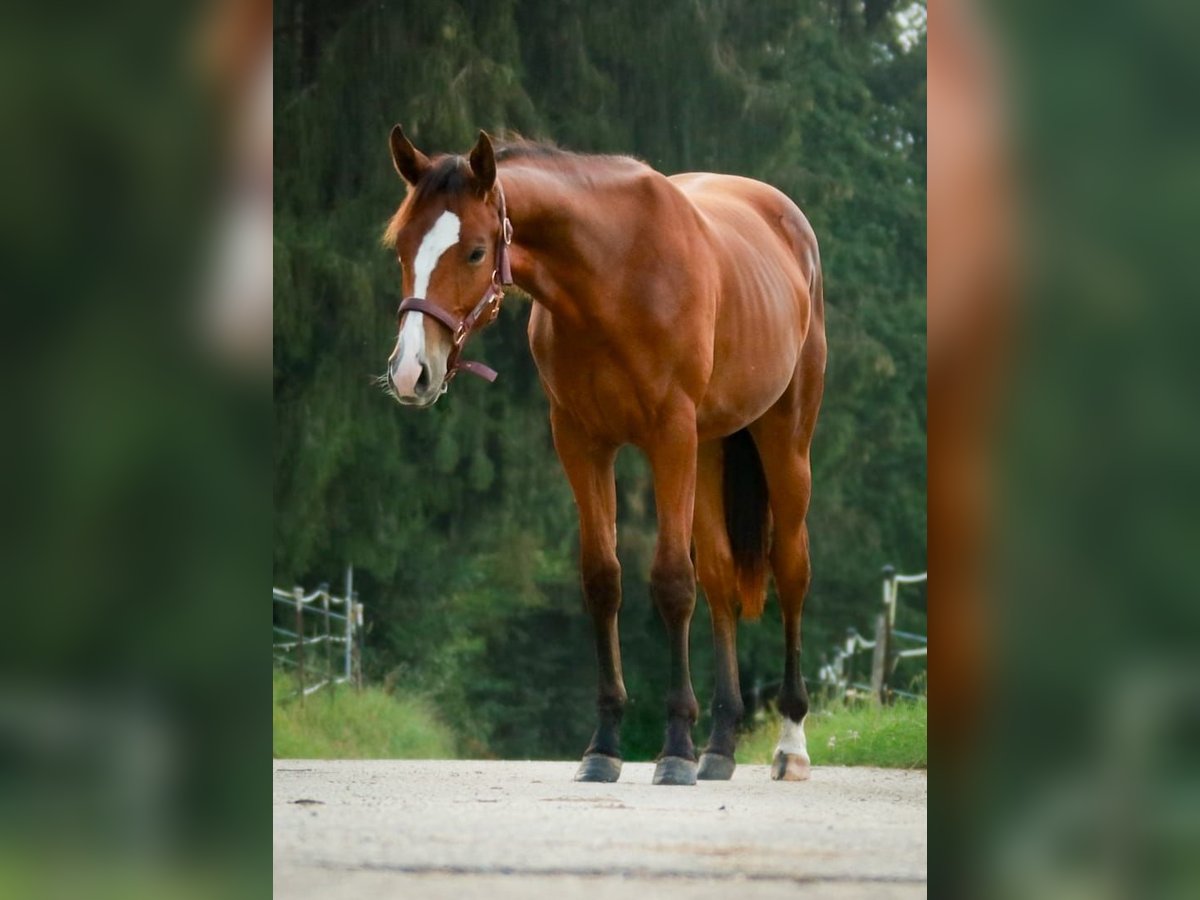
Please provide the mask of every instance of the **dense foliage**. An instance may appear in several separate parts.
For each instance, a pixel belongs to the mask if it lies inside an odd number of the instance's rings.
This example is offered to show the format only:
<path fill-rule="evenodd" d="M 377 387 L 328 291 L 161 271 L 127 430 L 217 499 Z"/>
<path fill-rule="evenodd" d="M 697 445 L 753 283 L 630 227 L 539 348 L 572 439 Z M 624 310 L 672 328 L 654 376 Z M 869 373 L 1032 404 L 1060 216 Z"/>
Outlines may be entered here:
<path fill-rule="evenodd" d="M 404 412 L 372 386 L 394 339 L 399 284 L 395 261 L 377 245 L 380 228 L 404 196 L 385 149 L 387 130 L 398 120 L 425 151 L 466 151 L 480 127 L 548 138 L 574 150 L 632 153 L 664 172 L 709 170 L 750 175 L 781 187 L 808 213 L 822 244 L 831 364 L 814 450 L 814 495 L 810 519 L 815 576 L 805 615 L 805 673 L 814 676 L 821 652 L 853 625 L 869 628 L 882 563 L 922 569 L 925 557 L 925 40 L 923 3 L 904 8 L 894 0 L 689 0 L 374 2 L 280 0 L 275 5 L 275 583 L 327 581 L 351 561 L 369 614 L 368 672 L 434 696 L 447 720 L 464 731 L 464 752 L 514 756 L 573 756 L 583 749 L 592 725 L 593 656 L 575 569 L 577 530 L 573 502 L 551 446 L 545 408 L 524 337 L 529 302 L 511 302 L 476 351 L 504 374 L 493 387 L 466 378 L 430 412 Z M 618 460 L 620 545 L 626 583 L 621 635 L 631 704 L 625 729 L 630 757 L 653 755 L 659 746 L 666 667 L 662 630 L 645 588 L 654 538 L 653 499 L 644 461 L 628 448 Z M 762 622 L 742 626 L 740 648 L 744 688 L 776 680 L 782 667 L 780 630 L 773 600 Z M 711 688 L 707 612 L 700 604 L 693 634 L 697 694 L 706 700 Z"/>

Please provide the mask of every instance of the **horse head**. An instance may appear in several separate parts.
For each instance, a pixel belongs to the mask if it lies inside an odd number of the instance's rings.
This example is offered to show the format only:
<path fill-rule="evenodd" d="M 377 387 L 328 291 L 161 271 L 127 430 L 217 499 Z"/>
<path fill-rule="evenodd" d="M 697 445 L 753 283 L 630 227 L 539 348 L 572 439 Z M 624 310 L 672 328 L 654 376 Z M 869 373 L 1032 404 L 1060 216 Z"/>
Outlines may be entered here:
<path fill-rule="evenodd" d="M 395 252 L 402 271 L 402 295 L 395 346 L 388 360 L 387 386 L 400 403 L 424 408 L 433 404 L 446 390 L 459 368 L 493 381 L 496 373 L 481 364 L 458 360 L 463 347 L 474 331 L 488 324 L 498 313 L 504 285 L 511 283 L 507 254 L 511 233 L 502 190 L 497 181 L 495 152 L 489 136 L 483 131 L 468 156 L 444 155 L 431 159 L 415 147 L 397 124 L 390 134 L 391 159 L 398 174 L 408 186 L 408 194 L 390 222 L 384 234 L 384 245 Z"/>

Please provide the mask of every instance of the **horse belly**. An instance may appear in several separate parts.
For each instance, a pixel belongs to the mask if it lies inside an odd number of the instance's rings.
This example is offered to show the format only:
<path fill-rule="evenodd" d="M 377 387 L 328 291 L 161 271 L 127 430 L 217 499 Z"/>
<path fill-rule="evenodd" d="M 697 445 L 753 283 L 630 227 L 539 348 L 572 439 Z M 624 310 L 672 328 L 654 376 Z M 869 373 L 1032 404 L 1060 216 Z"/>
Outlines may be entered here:
<path fill-rule="evenodd" d="M 701 440 L 725 436 L 759 419 L 785 392 L 793 377 L 798 363 L 806 322 L 800 313 L 795 291 L 782 280 L 780 285 L 726 298 L 721 306 L 717 321 L 712 374 L 708 389 L 697 411 Z"/>
<path fill-rule="evenodd" d="M 701 438 L 725 436 L 757 420 L 785 393 L 795 374 L 811 316 L 810 277 L 803 256 L 789 236 L 787 222 L 802 215 L 789 199 L 766 184 L 732 176 L 702 175 L 679 181 L 706 216 L 712 250 L 720 272 L 714 335 L 712 376 L 699 410 Z"/>

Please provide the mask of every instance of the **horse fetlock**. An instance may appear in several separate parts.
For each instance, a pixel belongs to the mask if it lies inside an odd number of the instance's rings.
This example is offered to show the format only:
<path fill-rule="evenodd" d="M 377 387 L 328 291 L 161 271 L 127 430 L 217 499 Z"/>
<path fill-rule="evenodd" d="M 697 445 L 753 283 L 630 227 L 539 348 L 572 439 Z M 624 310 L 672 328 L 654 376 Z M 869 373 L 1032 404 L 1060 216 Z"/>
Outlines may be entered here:
<path fill-rule="evenodd" d="M 695 724 L 699 717 L 699 705 L 693 692 L 689 689 L 674 690 L 668 694 L 666 708 L 668 720 L 672 722 L 679 721 L 685 722 L 690 726 Z"/>
<path fill-rule="evenodd" d="M 603 692 L 597 696 L 597 710 L 602 720 L 616 724 L 619 724 L 623 717 L 623 713 L 627 702 L 627 697 L 624 692 L 616 693 Z"/>
<path fill-rule="evenodd" d="M 660 755 L 664 757 L 673 756 L 692 760 L 696 759 L 695 747 L 692 739 L 691 732 L 695 721 L 693 717 L 670 715 L 665 731 L 663 749 Z"/>
<path fill-rule="evenodd" d="M 598 718 L 597 725 L 587 749 L 585 753 L 589 754 L 598 753 L 619 758 L 621 756 L 620 749 L 620 724 L 619 717 L 615 718 L 601 713 Z"/>
<path fill-rule="evenodd" d="M 715 723 L 705 748 L 704 753 L 724 756 L 732 758 L 735 752 L 736 744 L 736 730 L 733 726 Z"/>
<path fill-rule="evenodd" d="M 779 711 L 784 718 L 794 723 L 802 723 L 809 710 L 809 698 L 805 683 L 799 672 L 799 663 L 797 658 L 793 653 L 785 661 L 785 670 L 783 682 L 779 691 L 777 704 Z"/>
<path fill-rule="evenodd" d="M 720 755 L 732 758 L 736 747 L 738 725 L 740 720 L 729 718 L 722 718 L 714 715 L 712 729 L 704 753 Z"/>
<path fill-rule="evenodd" d="M 787 720 L 803 723 L 809 709 L 809 700 L 806 692 L 802 691 L 798 693 L 793 692 L 781 693 L 777 703 L 780 714 Z"/>

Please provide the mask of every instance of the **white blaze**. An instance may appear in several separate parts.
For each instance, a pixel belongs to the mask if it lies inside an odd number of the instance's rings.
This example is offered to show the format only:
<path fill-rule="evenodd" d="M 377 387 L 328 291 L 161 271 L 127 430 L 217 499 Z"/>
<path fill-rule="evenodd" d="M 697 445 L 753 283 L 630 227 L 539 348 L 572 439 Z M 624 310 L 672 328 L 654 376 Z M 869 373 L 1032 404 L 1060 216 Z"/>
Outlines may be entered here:
<path fill-rule="evenodd" d="M 414 264 L 414 296 L 424 298 L 433 272 L 441 256 L 459 241 L 461 222 L 457 215 L 446 210 L 437 220 L 421 242 Z"/>
<path fill-rule="evenodd" d="M 445 210 L 422 239 L 413 266 L 414 280 L 413 297 L 425 298 L 432 275 L 442 255 L 457 243 L 460 236 L 461 222 L 458 216 Z M 393 375 L 393 381 L 398 391 L 403 394 L 411 394 L 420 375 L 420 361 L 425 349 L 423 314 L 416 311 L 409 311 L 406 315 L 398 336 L 397 349 L 401 354 L 397 360 Z"/>

